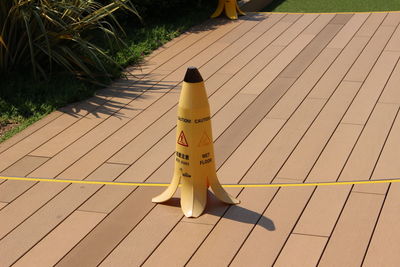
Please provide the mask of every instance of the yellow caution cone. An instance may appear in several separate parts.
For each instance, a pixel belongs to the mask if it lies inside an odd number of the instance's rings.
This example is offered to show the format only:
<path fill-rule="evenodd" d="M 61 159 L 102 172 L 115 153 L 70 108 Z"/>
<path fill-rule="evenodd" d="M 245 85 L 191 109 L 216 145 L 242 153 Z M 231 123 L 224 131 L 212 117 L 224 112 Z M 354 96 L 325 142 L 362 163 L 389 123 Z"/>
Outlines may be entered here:
<path fill-rule="evenodd" d="M 231 19 L 236 19 L 238 18 L 238 14 L 242 15 L 246 15 L 239 7 L 237 1 L 238 0 L 219 0 L 218 5 L 216 11 L 212 14 L 211 18 L 214 18 L 220 16 L 223 11 L 225 11 L 226 16 Z"/>
<path fill-rule="evenodd" d="M 203 80 L 198 70 L 194 67 L 189 67 L 186 73 L 179 101 L 178 110 L 178 116 L 176 140 L 175 167 L 174 174 L 172 181 L 168 188 L 160 195 L 152 199 L 153 202 L 160 203 L 169 200 L 174 194 L 181 183 L 181 207 L 186 217 L 197 217 L 201 215 L 205 208 L 207 200 L 207 191 L 209 186 L 220 200 L 228 204 L 238 204 L 239 201 L 228 194 L 222 187 L 217 178 L 215 164 L 209 104 Z"/>

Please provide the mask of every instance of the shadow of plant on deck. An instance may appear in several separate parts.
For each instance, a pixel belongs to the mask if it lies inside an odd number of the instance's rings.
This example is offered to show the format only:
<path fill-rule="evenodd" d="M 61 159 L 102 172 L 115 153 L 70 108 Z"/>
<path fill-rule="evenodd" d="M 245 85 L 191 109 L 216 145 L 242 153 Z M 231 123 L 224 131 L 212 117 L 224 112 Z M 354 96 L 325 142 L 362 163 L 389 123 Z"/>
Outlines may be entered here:
<path fill-rule="evenodd" d="M 151 78 L 151 74 L 149 76 L 139 80 L 125 79 L 120 79 L 106 88 L 98 90 L 95 96 L 83 101 L 79 102 L 60 108 L 59 111 L 75 117 L 83 117 L 91 114 L 96 117 L 113 116 L 119 118 L 130 117 L 125 114 L 133 110 L 142 110 L 144 105 L 139 106 L 139 102 L 147 97 L 143 92 L 154 93 L 165 93 L 180 83 L 179 81 L 172 81 L 168 80 L 158 81 Z M 134 102 L 138 100 L 138 104 Z"/>
<path fill-rule="evenodd" d="M 121 78 L 115 81 L 109 86 L 96 92 L 96 95 L 86 100 L 68 105 L 59 109 L 59 111 L 63 112 L 75 117 L 83 117 L 90 114 L 96 117 L 103 117 L 112 116 L 123 119 L 130 116 L 125 113 L 133 113 L 128 111 L 136 110 L 137 103 L 134 101 L 141 101 L 147 97 L 143 92 L 154 93 L 165 93 L 179 85 L 181 80 L 159 80 L 163 78 L 160 74 L 151 73 L 147 75 L 145 73 L 141 74 L 140 72 L 142 66 L 139 64 L 128 68 L 130 71 L 135 70 L 135 75 L 126 72 L 126 78 Z M 230 23 L 234 23 L 234 21 L 224 18 L 209 19 L 202 24 L 191 27 L 187 32 L 196 34 L 205 31 L 214 30 L 220 26 Z M 250 15 L 240 17 L 240 20 L 255 21 L 259 21 L 265 19 L 265 15 L 255 14 L 248 14 Z M 181 73 L 182 80 L 184 76 L 184 72 Z M 138 110 L 143 109 L 141 106 Z"/>

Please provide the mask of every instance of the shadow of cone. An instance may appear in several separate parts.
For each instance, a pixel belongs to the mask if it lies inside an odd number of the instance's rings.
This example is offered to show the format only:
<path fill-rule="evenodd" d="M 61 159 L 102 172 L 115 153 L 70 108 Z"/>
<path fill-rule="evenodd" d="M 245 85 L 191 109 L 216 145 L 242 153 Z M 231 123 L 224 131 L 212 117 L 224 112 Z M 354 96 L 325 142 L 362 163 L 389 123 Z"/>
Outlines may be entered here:
<path fill-rule="evenodd" d="M 238 204 L 239 201 L 228 194 L 222 187 L 217 178 L 216 172 L 211 124 L 210 109 L 206 92 L 203 80 L 197 68 L 193 67 L 189 67 L 186 73 L 180 96 L 178 108 L 178 116 L 176 138 L 176 150 L 174 175 L 170 185 L 162 194 L 153 198 L 152 201 L 158 203 L 164 202 L 172 198 L 178 187 L 181 183 L 181 207 L 186 217 L 197 217 L 201 215 L 206 207 L 208 186 L 210 187 L 218 199 L 228 204 Z"/>

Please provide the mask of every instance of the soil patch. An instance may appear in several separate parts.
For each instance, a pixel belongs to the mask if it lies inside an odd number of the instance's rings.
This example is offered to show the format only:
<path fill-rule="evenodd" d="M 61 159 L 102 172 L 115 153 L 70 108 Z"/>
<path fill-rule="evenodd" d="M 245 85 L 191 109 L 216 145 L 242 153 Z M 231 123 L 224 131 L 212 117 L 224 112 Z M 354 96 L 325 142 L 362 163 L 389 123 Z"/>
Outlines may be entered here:
<path fill-rule="evenodd" d="M 0 140 L 5 134 L 5 133 L 18 126 L 20 124 L 16 122 L 0 122 Z"/>

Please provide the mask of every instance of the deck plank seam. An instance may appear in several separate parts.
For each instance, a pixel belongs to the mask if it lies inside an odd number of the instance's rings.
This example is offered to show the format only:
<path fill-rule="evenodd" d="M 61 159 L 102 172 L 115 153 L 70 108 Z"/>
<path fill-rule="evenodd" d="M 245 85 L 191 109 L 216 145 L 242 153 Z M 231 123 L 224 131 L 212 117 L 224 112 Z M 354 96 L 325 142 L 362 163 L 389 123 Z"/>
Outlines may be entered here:
<path fill-rule="evenodd" d="M 151 256 L 157 248 L 155 248 L 151 254 L 149 255 L 148 256 L 146 260 L 150 257 L 151 257 Z M 163 240 L 168 237 L 169 233 L 167 236 L 165 236 Z M 159 247 L 157 246 L 161 245 L 162 241 L 156 246 Z M 182 221 L 183 220 L 178 221 L 177 225 L 178 224 L 179 224 L 180 221 Z M 174 230 L 172 229 L 171 229 L 170 233 Z M 204 239 L 202 243 L 203 243 L 205 239 Z M 225 210 L 224 215 L 226 212 Z M 264 48 L 265 49 L 268 47 Z M 221 134 L 220 137 L 222 134 L 221 132 Z"/>
<path fill-rule="evenodd" d="M 63 192 L 65 189 L 65 188 L 60 192 L 59 193 L 59 194 Z M 223 38 L 223 36 L 221 37 L 218 39 Z M 63 172 L 65 169 L 63 171 L 59 173 L 59 174 Z M 36 185 L 35 183 L 32 187 Z M 225 33 L 227 34 L 230 32 Z M 62 151 L 58 152 L 61 153 L 61 152 Z M 68 168 L 67 166 L 66 170 Z M 25 193 L 27 191 L 26 189 Z M 224 36 L 225 36 L 225 35 L 224 34 Z M 81 157 L 80 156 L 80 158 L 81 158 Z M 79 160 L 79 159 L 78 158 L 78 160 Z M 89 175 L 90 175 L 90 174 L 89 173 Z M 57 176 L 58 176 L 58 175 L 57 174 Z M 58 194 L 57 193 L 57 195 L 58 195 Z M 21 196 L 21 195 L 20 194 L 20 196 Z M 46 203 L 47 205 L 47 202 Z"/>
<path fill-rule="evenodd" d="M 235 123 L 242 114 L 246 112 L 250 107 L 260 96 L 262 94 L 267 91 L 267 90 L 269 86 L 267 86 L 263 91 L 259 93 L 257 98 L 255 98 L 237 118 L 223 131 L 219 137 L 223 136 L 226 131 L 235 124 Z M 225 160 L 221 161 L 218 168 L 222 166 L 244 141 L 251 133 L 256 128 L 260 121 L 267 117 L 268 111 L 255 126 L 244 138 L 233 151 L 229 154 Z M 255 75 L 254 75 L 252 79 L 247 82 L 242 88 L 240 91 L 244 89 L 254 78 L 258 75 L 275 59 L 279 57 L 279 55 L 285 50 L 283 50 L 277 55 Z M 286 48 L 298 38 L 301 34 L 310 25 L 318 18 L 316 17 L 313 21 L 308 24 L 297 36 L 292 39 L 290 43 L 286 46 Z M 273 82 L 279 78 L 280 73 L 282 73 L 286 67 L 290 65 L 290 63 L 271 81 L 270 85 L 274 83 Z M 271 110 L 279 101 L 283 95 L 282 95 L 270 109 Z M 300 18 L 296 20 L 297 22 Z"/>
<path fill-rule="evenodd" d="M 317 189 L 317 187 L 313 187 L 315 188 L 309 194 L 308 199 L 305 204 L 299 215 L 296 220 L 291 229 L 287 234 L 286 240 L 285 240 L 275 258 L 273 262 L 273 266 L 275 264 L 281 254 L 287 243 L 296 226 L 305 210 L 312 198 L 312 197 Z"/>
<path fill-rule="evenodd" d="M 231 260 L 229 261 L 228 266 L 232 264 L 232 263 L 250 235 L 254 228 L 258 225 L 259 221 L 263 218 L 264 214 L 275 198 L 280 190 L 282 189 L 278 188 L 277 187 L 276 191 L 269 202 L 267 204 L 265 208 L 260 212 L 259 217 L 256 221 L 252 226 L 250 231 L 248 232 L 240 245 L 236 251 L 232 256 Z M 229 206 L 225 211 L 219 218 L 210 231 L 197 248 L 196 251 L 193 252 L 191 256 L 186 263 L 187 264 L 192 258 L 196 253 L 201 246 L 207 239 L 212 233 L 213 231 L 224 216 L 225 216 L 229 209 Z M 238 197 L 243 193 L 244 189 L 243 187 L 237 195 Z M 245 174 L 241 177 L 245 177 L 246 174 Z"/>
<path fill-rule="evenodd" d="M 292 232 L 291 234 L 296 235 L 307 236 L 316 237 L 327 238 L 330 236 L 322 235 L 308 234 L 296 232 Z"/>
<path fill-rule="evenodd" d="M 325 144 L 314 162 L 311 167 L 303 181 L 303 183 L 306 181 L 325 149 L 328 144 L 339 126 L 341 121 L 344 117 L 347 111 L 350 107 L 361 87 L 359 87 L 357 93 L 353 96 L 352 100 L 347 107 L 340 120 L 337 124 L 335 128 L 332 132 L 328 139 L 326 140 Z M 308 200 L 305 204 L 302 210 L 287 237 L 278 254 L 275 259 L 274 263 L 274 265 L 285 247 L 290 237 L 294 232 L 294 231 L 304 212 L 307 208 L 309 203 L 313 197 L 316 191 L 317 187 L 316 186 L 312 192 L 311 192 Z M 310 126 L 306 131 L 290 154 L 282 165 L 278 172 L 283 168 L 285 164 L 288 160 L 299 144 L 304 137 L 310 129 L 326 106 L 335 93 L 339 87 L 340 83 L 332 93 L 326 102 L 321 109 L 321 110 L 316 116 Z"/>
<path fill-rule="evenodd" d="M 46 126 L 58 118 L 63 115 L 63 113 L 57 110 L 45 116 L 47 117 L 54 113 L 58 113 L 57 116 L 56 116 L 37 129 L 33 131 L 21 139 L 7 147 L 8 142 L 13 142 L 13 140 L 19 137 L 22 133 L 23 132 L 21 132 L 17 134 L 13 137 L 7 140 L 0 144 L 0 155 L 7 150 L 16 145 L 25 139 L 30 137 L 33 134 L 38 131 L 42 128 Z M 38 121 L 25 129 L 24 132 L 30 130 L 28 129 L 34 127 L 40 122 Z M 42 118 L 43 121 L 46 118 Z M 4 147 L 5 145 L 5 149 Z"/>
<path fill-rule="evenodd" d="M 68 252 L 64 254 L 62 258 L 61 257 L 54 266 L 58 266 L 59 263 L 65 258 L 80 244 L 86 239 L 86 237 L 90 236 L 90 234 L 96 230 L 97 226 L 98 226 L 109 217 L 111 213 L 115 210 L 128 198 L 135 192 L 138 187 L 135 187 L 133 191 L 126 196 L 123 201 L 122 201 L 111 211 L 90 230 L 85 236 L 80 239 L 80 241 L 75 244 Z M 134 227 L 135 227 L 142 222 L 144 218 L 146 218 L 149 213 L 158 205 L 154 204 L 144 216 L 139 220 L 138 221 Z M 123 237 L 118 243 L 108 254 L 104 256 L 102 260 L 99 262 L 97 266 L 101 264 L 108 256 L 124 239 Z M 77 208 L 74 212 L 78 210 Z M 67 217 L 71 216 L 72 212 L 71 214 Z"/>
<path fill-rule="evenodd" d="M 331 234 L 328 239 L 319 259 L 318 264 L 319 264 L 323 256 L 333 234 L 336 228 L 339 223 L 340 219 L 350 197 L 354 189 L 354 185 L 352 185 L 349 191 L 345 202 L 344 203 L 340 213 L 339 213 L 336 221 L 331 231 Z M 338 177 L 337 181 L 338 181 L 347 165 L 348 162 L 359 140 L 362 135 L 367 124 L 372 115 L 376 105 L 375 105 L 372 110 L 368 118 L 368 119 L 358 137 L 342 169 Z M 371 179 L 374 170 L 372 170 L 369 179 Z M 379 155 L 378 157 L 374 167 L 375 168 L 377 163 L 379 159 Z M 394 118 L 391 128 L 392 127 L 393 127 L 395 120 Z M 400 113 L 398 109 L 397 114 Z M 382 150 L 384 146 L 383 144 L 382 148 Z M 386 139 L 387 141 L 387 136 Z"/>
<path fill-rule="evenodd" d="M 368 239 L 368 244 L 365 251 L 363 258 L 361 262 L 361 266 L 363 266 L 364 263 L 370 247 L 372 241 L 377 227 L 379 223 L 381 216 L 382 213 L 385 206 L 388 195 L 392 186 L 392 183 L 390 183 L 386 191 L 386 193 L 383 201 L 379 212 L 375 223 L 371 234 L 369 240 Z"/>
<path fill-rule="evenodd" d="M 215 115 L 223 109 L 236 95 L 240 93 L 240 91 L 238 91 L 235 95 L 228 100 L 228 102 L 223 105 L 213 116 Z M 263 51 L 269 47 L 270 46 L 267 46 L 260 52 L 256 55 L 251 58 L 244 66 L 244 67 L 249 65 L 256 56 Z M 230 79 L 226 81 L 225 80 L 224 84 L 219 87 L 219 89 L 229 81 Z M 227 64 L 231 61 L 229 61 L 220 68 L 222 68 Z M 173 152 L 168 158 L 169 159 L 172 155 L 173 157 Z M 209 96 L 211 96 L 218 91 L 215 91 L 214 93 Z M 261 36 L 255 40 L 256 42 Z M 267 31 L 263 33 L 265 34 L 269 31 Z M 175 127 L 171 129 L 172 131 Z M 243 48 L 243 50 L 247 48 Z M 232 76 L 233 77 L 235 74 L 232 75 Z M 215 141 L 218 139 L 217 137 Z M 278 35 L 277 39 L 279 37 Z M 234 58 L 230 59 L 233 60 L 233 59 Z M 240 71 L 239 69 L 238 73 Z M 144 152 L 143 156 L 145 154 Z M 134 164 L 133 162 L 132 166 Z M 288 28 L 285 30 L 286 31 Z M 147 154 L 147 151 L 146 152 Z"/>
<path fill-rule="evenodd" d="M 380 195 L 378 196 L 386 195 L 386 191 L 385 193 L 378 193 L 370 192 L 366 192 L 354 190 L 350 193 L 355 194 L 361 194 L 376 195 Z"/>
<path fill-rule="evenodd" d="M 309 65 L 305 66 L 305 67 L 302 73 L 304 73 L 305 70 L 311 65 L 313 61 L 311 61 L 311 63 Z M 322 48 L 320 53 L 319 54 L 315 56 L 314 61 L 318 56 L 324 49 Z M 220 220 L 218 220 L 219 221 L 215 224 L 214 228 L 217 225 Z M 208 235 L 207 236 L 203 241 L 202 243 L 207 239 Z M 242 247 L 245 242 L 244 240 L 241 246 Z M 236 253 L 234 257 L 235 257 L 237 253 L 238 253 L 240 249 L 236 252 Z M 252 230 L 249 232 L 249 236 L 251 234 Z M 193 256 L 196 252 L 195 251 L 192 255 L 192 258 Z M 307 46 L 306 46 L 302 51 L 305 49 L 306 49 Z M 248 173 L 246 171 L 246 173 L 243 177 Z M 300 73 L 299 78 L 301 75 Z M 328 22 L 327 26 L 329 24 Z M 325 25 L 324 29 L 326 27 Z M 289 63 L 288 67 L 290 65 Z M 211 234 L 211 233 L 212 232 L 208 233 Z M 234 259 L 233 257 L 232 261 Z M 327 43 L 325 46 L 326 47 Z M 199 248 L 201 245 L 198 247 Z M 311 25 L 310 23 L 309 25 Z M 321 30 L 322 32 L 322 29 Z M 251 170 L 251 167 L 250 168 Z"/>
<path fill-rule="evenodd" d="M 338 126 L 337 126 L 335 130 L 332 133 L 332 134 L 329 139 L 326 143 L 320 154 L 317 159 L 314 163 L 313 167 L 312 167 L 307 175 L 308 176 L 311 172 L 315 165 L 325 148 L 329 141 L 332 137 Z M 302 214 L 307 206 L 307 203 L 295 224 L 292 230 L 295 229 L 299 219 L 301 218 Z M 347 73 L 353 67 L 354 63 L 357 59 L 362 53 L 362 51 L 357 58 L 355 60 L 352 65 L 343 77 L 345 77 L 345 76 Z M 287 239 L 285 243 L 282 247 L 280 253 L 279 251 L 280 254 L 283 248 L 284 248 L 287 241 L 290 236 L 290 232 Z M 351 104 L 354 100 L 356 96 L 356 94 L 353 98 L 353 100 L 349 105 L 347 109 L 347 110 L 350 108 Z M 329 98 L 331 98 L 338 87 L 336 87 L 336 88 Z M 310 197 L 309 202 L 312 197 L 315 191 L 316 190 L 314 190 Z M 343 114 L 342 119 L 343 119 L 347 111 Z M 321 254 L 321 258 L 325 249 L 325 247 Z M 352 39 L 355 38 L 356 34 L 354 34 Z M 361 87 L 361 85 L 358 90 L 358 92 L 360 91 Z M 283 167 L 285 163 L 281 166 L 281 168 Z M 327 103 L 325 103 L 324 107 L 322 109 L 324 108 Z M 346 46 L 351 42 L 349 40 L 349 42 Z M 342 53 L 343 51 L 346 48 L 343 48 Z M 292 150 L 291 154 L 292 154 L 294 150 Z M 278 254 L 278 256 L 275 260 L 280 256 Z M 329 241 L 325 244 L 327 245 Z M 340 121 L 339 124 L 337 125 L 340 125 Z M 362 27 L 361 25 L 360 29 Z M 339 85 L 341 83 L 340 81 Z M 318 117 L 319 113 L 317 116 Z M 308 128 L 307 131 L 309 130 Z M 297 147 L 298 143 L 296 146 Z M 351 153 L 349 156 L 350 157 Z M 287 158 L 288 159 L 290 156 Z"/>
<path fill-rule="evenodd" d="M 126 144 L 125 145 L 125 146 L 131 142 L 135 139 L 140 135 L 142 134 L 156 122 L 160 120 L 164 116 L 177 105 L 174 105 L 166 111 L 160 116 L 151 124 L 149 125 L 139 133 L 131 140 Z M 85 155 L 99 146 L 104 142 L 101 142 L 85 154 Z M 191 60 L 196 57 L 199 54 L 203 52 L 210 47 L 207 47 L 207 48 L 198 53 L 197 55 L 193 56 Z M 124 146 L 108 158 L 109 159 L 111 158 L 121 150 Z M 180 82 L 172 88 L 172 90 L 176 88 L 180 85 Z M 206 61 L 202 66 L 206 66 L 209 61 Z M 221 38 L 217 40 L 209 46 L 218 42 L 218 40 L 222 39 L 222 36 Z M 234 40 L 230 45 L 227 45 L 227 48 L 228 47 L 234 44 Z M 219 55 L 224 50 L 222 50 L 216 55 Z M 177 70 L 182 66 L 185 64 L 184 62 L 184 64 L 177 68 L 176 70 Z M 254 24 L 253 28 L 257 26 L 259 23 L 255 25 Z M 231 32 L 227 32 L 223 37 L 228 34 Z M 240 38 L 242 35 L 237 38 L 237 39 L 241 39 Z M 93 173 L 96 169 L 92 171 Z M 142 154 L 144 155 L 147 151 L 146 152 Z M 243 35 L 245 34 L 247 33 L 243 33 Z M 130 164 L 131 165 L 135 163 Z M 72 163 L 71 167 L 73 165 Z M 67 168 L 68 169 L 70 166 Z M 189 62 L 190 60 L 189 61 L 186 62 Z"/>
<path fill-rule="evenodd" d="M 46 142 L 40 145 L 31 151 L 27 153 L 27 155 L 39 147 L 43 145 L 47 142 L 51 140 L 59 135 L 65 130 L 69 129 L 71 127 L 79 121 L 85 117 L 91 114 L 91 112 L 89 112 L 86 114 L 66 128 L 64 129 L 54 136 L 46 141 Z M 109 97 L 109 99 L 104 101 L 103 100 L 103 104 L 100 105 L 95 107 L 92 111 L 99 109 L 106 103 L 112 100 L 115 97 Z M 124 107 L 128 105 L 134 100 L 138 97 L 142 95 L 145 92 L 142 92 L 142 93 L 132 99 L 128 104 L 124 105 Z M 213 32 L 214 31 L 211 31 L 205 35 L 202 39 Z M 59 152 L 59 153 L 74 143 L 76 142 L 73 142 L 68 146 Z M 230 32 L 228 31 L 223 36 L 219 37 L 222 38 L 227 34 Z M 83 137 L 84 135 L 75 140 L 76 141 Z M 236 27 L 240 25 L 243 22 L 240 22 Z M 135 81 L 135 83 L 140 81 L 141 79 L 137 80 L 139 81 Z M 113 114 L 117 113 L 115 112 L 111 113 Z M 173 71 L 171 71 L 170 75 Z M 138 116 L 141 112 L 138 114 L 137 114 Z M 104 122 L 103 120 L 100 124 L 103 122 Z M 144 111 L 143 109 L 142 113 Z M 177 69 L 180 67 L 176 68 Z M 108 118 L 110 117 L 109 115 Z M 0 153 L 1 154 L 4 152 Z"/>
<path fill-rule="evenodd" d="M 129 231 L 128 230 L 129 233 L 124 236 L 103 259 L 101 262 L 103 262 L 125 239 L 133 230 L 137 228 L 137 225 L 139 225 L 141 221 L 148 217 L 148 214 L 153 211 L 155 206 L 153 206 L 133 228 Z M 196 253 L 198 250 L 207 239 L 212 233 L 214 229 L 219 223 L 220 221 L 229 209 L 228 207 L 223 214 L 219 219 L 214 225 L 214 226 L 203 240 L 196 250 L 191 256 L 188 261 L 189 262 Z M 364 130 L 365 126 L 366 125 L 368 121 L 364 124 L 361 124 L 361 126 L 364 126 L 362 131 L 360 132 L 359 136 L 355 142 L 353 148 L 349 154 L 349 155 L 338 177 L 340 177 L 340 175 L 347 164 L 349 158 L 352 154 L 354 149 L 357 145 L 358 141 Z M 383 144 L 379 155 L 375 163 L 374 170 L 373 170 L 371 175 L 373 175 L 373 173 L 379 160 L 382 153 L 385 147 L 387 139 L 389 138 L 391 131 L 392 128 L 396 119 L 394 119 L 391 128 L 386 137 L 384 144 Z M 386 192 L 384 201 L 382 203 L 381 209 L 378 216 L 376 220 L 374 229 L 369 240 L 370 243 L 372 239 L 374 234 L 375 229 L 379 222 L 380 214 L 381 213 L 385 203 L 387 194 L 388 194 L 390 187 L 389 188 Z M 231 154 L 227 156 L 227 158 L 224 162 L 224 163 L 220 165 L 220 167 L 231 157 L 242 143 L 247 139 L 251 132 L 255 131 L 254 130 L 260 122 L 259 121 L 254 129 L 250 131 L 249 135 L 246 136 L 234 150 Z M 181 222 L 186 222 L 181 220 L 183 219 L 179 219 L 176 224 L 164 238 L 157 246 L 157 247 L 161 245 L 171 232 L 174 231 L 175 227 Z M 377 102 L 375 104 L 368 118 L 368 120 L 373 113 L 377 104 L 377 103 L 381 103 L 379 101 L 380 97 L 386 88 L 386 85 L 385 86 L 382 90 Z M 148 179 L 160 168 L 164 165 L 164 163 L 171 157 L 168 157 L 166 161 L 165 161 L 152 172 L 146 179 Z M 125 199 L 118 203 L 110 213 L 113 211 L 121 204 L 132 194 L 133 194 L 133 190 Z M 162 136 L 156 143 L 156 144 L 152 144 L 152 145 L 147 151 L 143 153 L 143 155 L 145 154 L 153 147 L 164 138 Z M 331 138 L 336 131 L 337 127 L 332 133 L 332 134 L 326 143 L 322 151 L 324 151 L 326 146 L 329 142 Z M 339 221 L 339 219 L 343 210 L 347 204 L 347 200 L 349 196 L 347 196 L 347 198 L 342 208 L 342 210 L 338 218 Z M 306 204 L 301 214 L 305 211 L 304 210 L 307 207 L 308 203 L 314 194 L 312 193 Z M 377 59 L 371 68 L 368 74 L 369 75 L 371 71 L 374 67 L 377 61 L 378 61 L 380 57 L 379 55 Z M 355 193 L 367 193 L 365 192 L 358 192 L 354 190 L 356 188 L 352 187 L 354 191 L 350 191 L 350 194 Z M 318 113 L 310 125 L 310 128 L 312 124 L 313 125 L 315 121 L 318 117 L 320 113 Z M 279 191 L 275 192 L 274 198 L 269 202 L 268 206 L 270 205 L 278 192 Z M 290 158 L 293 152 L 297 147 L 298 143 L 290 154 L 288 158 Z M 231 261 L 232 262 L 233 261 L 240 249 L 239 248 Z M 322 107 L 320 112 L 324 109 L 325 105 L 329 102 L 330 97 L 326 102 L 323 108 Z M 87 235 L 80 240 L 75 246 L 77 246 L 80 242 L 85 239 Z M 283 250 L 288 239 L 287 239 L 285 243 L 281 248 L 280 254 L 282 250 Z M 364 261 L 366 254 L 367 256 L 368 249 L 369 248 L 367 248 L 364 255 Z M 90 231 L 91 232 L 98 227 L 96 226 L 100 224 L 100 222 Z M 301 218 L 301 215 L 297 218 L 297 220 L 294 227 L 297 225 L 297 221 Z M 97 193 L 98 191 L 97 191 L 87 198 L 90 199 L 93 195 Z M 223 107 L 224 107 L 232 100 L 228 100 Z M 289 239 L 291 234 L 297 234 L 292 231 L 288 237 Z M 315 59 L 305 68 L 306 70 L 312 63 Z M 352 68 L 357 59 L 355 59 L 351 68 L 350 69 Z M 241 249 L 244 243 L 245 245 L 245 240 L 241 245 L 240 247 Z M 293 87 L 293 83 L 288 89 L 289 90 Z M 325 250 L 325 247 L 323 252 L 322 250 L 321 256 L 321 258 Z M 303 140 L 304 134 L 300 139 L 300 141 Z M 315 162 L 317 162 L 321 154 L 320 154 Z M 63 256 L 63 258 L 68 255 L 69 252 Z M 305 132 L 306 134 L 309 130 L 309 127 Z M 394 103 L 392 104 L 397 106 L 400 104 L 396 104 Z M 292 112 L 294 113 L 289 117 L 288 121 L 291 117 L 291 116 L 296 112 Z M 242 180 L 247 173 L 242 176 Z M 64 222 L 65 220 L 64 218 L 64 220 L 60 222 L 60 224 Z M 254 224 L 254 228 L 256 226 L 258 222 Z M 248 237 L 252 231 L 251 231 L 247 237 L 246 238 L 247 241 Z M 152 251 L 152 253 L 157 250 L 157 248 Z M 145 259 L 147 260 L 151 255 L 151 254 Z M 267 115 L 261 120 L 261 121 L 267 117 Z M 280 131 L 280 129 L 277 134 L 274 136 L 277 136 Z M 37 243 L 31 248 L 31 249 L 36 246 Z M 27 253 L 30 251 L 30 248 L 29 250 L 24 253 Z M 338 84 L 340 84 L 345 80 L 343 80 Z M 278 103 L 281 99 L 281 98 L 276 102 Z M 72 213 L 66 217 L 67 219 Z M 333 230 L 332 231 L 332 232 L 328 239 L 329 239 L 332 234 Z M 44 238 L 49 234 L 47 234 L 42 238 Z M 290 62 L 288 66 L 293 62 L 294 61 Z M 314 164 L 313 166 L 311 169 L 314 169 Z M 86 200 L 82 202 L 84 203 L 88 200 Z M 370 40 L 369 41 L 371 40 L 372 36 L 370 36 Z M 335 227 L 338 222 L 337 220 L 335 226 Z M 397 118 L 398 113 L 395 117 Z M 273 179 L 278 178 L 277 176 Z M 336 60 L 334 58 L 333 62 Z M 129 166 L 131 165 L 123 164 Z M 97 166 L 96 170 L 99 168 Z M 239 194 L 243 193 L 241 191 Z M 284 164 L 286 163 L 287 159 L 286 160 Z M 105 163 L 108 163 L 106 160 Z M 328 241 L 326 244 L 328 244 L 329 240 Z M 278 255 L 276 259 L 278 258 L 279 254 Z M 337 88 L 336 88 L 334 92 L 335 92 Z M 333 92 L 331 96 L 334 94 Z M 353 99 L 352 104 L 354 100 L 355 99 Z M 377 195 L 381 195 L 383 194 L 379 194 Z M 59 226 L 57 224 L 57 226 L 55 228 Z M 324 49 L 320 50 L 323 51 Z M 351 105 L 350 103 L 349 108 Z M 341 123 L 337 124 L 340 125 Z M 226 130 L 229 126 L 225 129 Z M 253 165 L 255 161 L 254 160 Z M 329 66 L 328 69 L 330 68 Z M 301 76 L 300 74 L 299 77 Z M 387 84 L 388 80 L 386 83 Z M 361 86 L 359 89 L 360 90 Z M 117 179 L 119 178 L 114 178 Z M 211 224 L 206 224 L 209 225 Z M 38 243 L 40 242 L 39 240 Z"/>
<path fill-rule="evenodd" d="M 325 245 L 321 252 L 320 256 L 318 260 L 317 266 L 319 266 L 319 265 L 324 254 L 329 243 L 333 233 L 334 233 L 334 229 L 335 230 L 341 216 L 345 208 L 347 202 L 350 197 L 351 193 L 351 189 L 355 186 L 353 185 L 352 185 L 350 190 L 349 191 L 342 207 L 338 215 L 338 217 L 333 227 L 326 243 L 325 244 Z"/>

